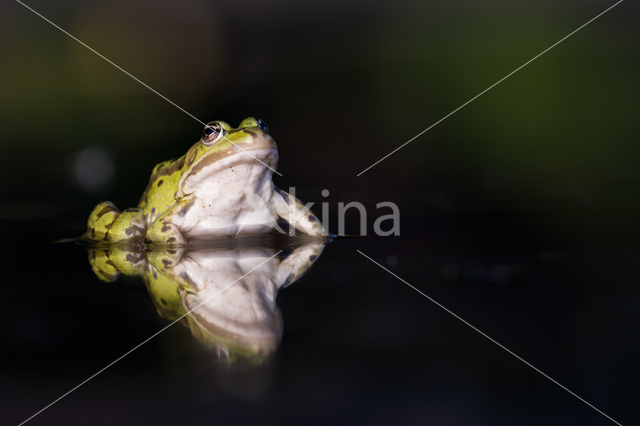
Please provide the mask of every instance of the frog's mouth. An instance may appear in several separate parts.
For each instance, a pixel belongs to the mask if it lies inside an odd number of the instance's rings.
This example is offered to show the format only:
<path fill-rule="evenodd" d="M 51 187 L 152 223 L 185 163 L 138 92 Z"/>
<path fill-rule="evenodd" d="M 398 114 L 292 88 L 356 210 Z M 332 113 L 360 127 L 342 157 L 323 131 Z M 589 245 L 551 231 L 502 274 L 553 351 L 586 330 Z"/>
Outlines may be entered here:
<path fill-rule="evenodd" d="M 179 196 L 190 193 L 196 188 L 216 177 L 224 175 L 227 181 L 237 174 L 237 179 L 246 179 L 248 174 L 255 176 L 270 177 L 277 167 L 278 159 L 277 148 L 272 138 L 268 136 L 254 140 L 251 144 L 234 144 L 229 149 L 205 156 L 194 163 L 190 171 L 183 175 L 179 184 Z"/>

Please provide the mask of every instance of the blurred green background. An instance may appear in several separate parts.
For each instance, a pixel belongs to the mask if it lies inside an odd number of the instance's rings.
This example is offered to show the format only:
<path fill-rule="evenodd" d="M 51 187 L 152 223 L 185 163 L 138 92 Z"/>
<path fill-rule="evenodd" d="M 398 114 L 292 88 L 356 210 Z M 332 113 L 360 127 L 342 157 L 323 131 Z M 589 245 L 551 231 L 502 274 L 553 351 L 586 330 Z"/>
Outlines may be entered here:
<path fill-rule="evenodd" d="M 382 201 L 396 201 L 408 223 L 429 216 L 498 212 L 538 223 L 575 218 L 575 214 L 594 213 L 608 228 L 626 217 L 617 233 L 632 231 L 640 202 L 640 146 L 637 141 L 638 54 L 637 3 L 624 2 L 358 178 L 357 174 L 613 4 L 605 1 L 532 2 L 410 1 L 268 1 L 59 1 L 31 0 L 28 5 L 204 122 L 221 118 L 235 126 L 247 115 L 265 119 L 280 148 L 280 176 L 273 179 L 279 187 L 295 186 L 301 200 L 322 202 L 360 201 L 370 206 Z M 95 203 L 108 198 L 122 208 L 134 205 L 145 187 L 152 167 L 158 162 L 181 156 L 199 137 L 202 125 L 16 2 L 4 2 L 0 7 L 0 171 L 0 218 L 7 220 L 57 218 L 81 224 Z M 329 199 L 321 198 L 321 189 L 331 190 Z"/>

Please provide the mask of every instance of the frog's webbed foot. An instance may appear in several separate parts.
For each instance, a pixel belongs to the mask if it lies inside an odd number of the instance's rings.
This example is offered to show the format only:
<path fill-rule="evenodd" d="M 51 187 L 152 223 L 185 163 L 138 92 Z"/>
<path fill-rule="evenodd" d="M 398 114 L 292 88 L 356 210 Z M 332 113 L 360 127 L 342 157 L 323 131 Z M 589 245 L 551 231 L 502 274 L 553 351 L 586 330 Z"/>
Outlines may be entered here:
<path fill-rule="evenodd" d="M 97 242 L 106 242 L 137 241 L 142 239 L 146 232 L 146 224 L 142 210 L 138 208 L 127 209 L 120 213 L 114 204 L 110 202 L 102 202 L 96 206 L 90 215 L 87 224 L 87 231 L 84 238 L 90 241 Z"/>
<path fill-rule="evenodd" d="M 173 206 L 157 218 L 149 228 L 146 234 L 145 242 L 149 244 L 172 245 L 182 245 L 187 244 L 187 240 L 183 235 L 181 231 L 185 214 L 193 204 L 194 200 L 189 197 L 187 197 Z"/>
<path fill-rule="evenodd" d="M 324 237 L 329 235 L 318 218 L 300 200 L 288 193 L 278 189 L 274 195 L 276 212 L 278 216 L 290 223 L 290 235 L 294 228 L 312 237 Z"/>
<path fill-rule="evenodd" d="M 177 225 L 171 222 L 169 218 L 164 218 L 161 216 L 152 224 L 147 233 L 145 240 L 146 244 L 176 245 L 182 245 L 187 243 L 187 242 Z"/>

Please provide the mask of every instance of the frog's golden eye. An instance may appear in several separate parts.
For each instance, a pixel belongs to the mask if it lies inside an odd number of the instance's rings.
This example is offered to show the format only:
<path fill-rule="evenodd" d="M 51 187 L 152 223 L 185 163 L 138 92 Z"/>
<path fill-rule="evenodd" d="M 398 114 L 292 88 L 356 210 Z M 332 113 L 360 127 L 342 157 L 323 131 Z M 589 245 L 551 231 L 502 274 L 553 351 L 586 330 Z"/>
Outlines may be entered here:
<path fill-rule="evenodd" d="M 263 132 L 268 133 L 268 127 L 266 123 L 262 120 L 258 118 L 257 120 L 256 118 L 256 123 L 257 125 Z"/>
<path fill-rule="evenodd" d="M 209 123 L 204 127 L 202 135 L 202 143 L 207 146 L 211 146 L 215 144 L 224 137 L 225 130 L 220 123 L 214 122 Z"/>

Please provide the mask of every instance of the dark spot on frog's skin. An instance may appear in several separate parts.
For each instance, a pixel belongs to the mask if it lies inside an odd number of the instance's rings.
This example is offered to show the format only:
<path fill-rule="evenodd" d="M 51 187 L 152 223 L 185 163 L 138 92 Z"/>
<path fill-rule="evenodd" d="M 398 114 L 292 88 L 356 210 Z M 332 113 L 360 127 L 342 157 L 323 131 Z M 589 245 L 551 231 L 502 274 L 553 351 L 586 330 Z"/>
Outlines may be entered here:
<path fill-rule="evenodd" d="M 193 150 L 189 157 L 187 161 L 187 165 L 190 166 L 192 165 L 195 160 L 197 155 L 197 151 L 195 150 Z"/>
<path fill-rule="evenodd" d="M 309 215 L 308 218 L 310 222 L 314 222 L 317 221 L 316 217 L 313 215 Z"/>
<path fill-rule="evenodd" d="M 169 249 L 171 250 L 167 250 L 167 253 L 171 254 L 175 254 L 178 252 L 175 250 Z"/>
<path fill-rule="evenodd" d="M 104 215 L 110 212 L 114 212 L 117 213 L 119 212 L 117 208 L 111 204 L 110 204 L 106 206 L 97 214 L 97 219 L 101 218 Z"/>
<path fill-rule="evenodd" d="M 140 227 L 136 225 L 132 225 L 126 229 L 125 230 L 125 234 L 129 236 L 134 235 L 140 235 L 144 233 L 144 228 Z"/>
<path fill-rule="evenodd" d="M 141 254 L 137 254 L 129 253 L 125 258 L 127 261 L 133 264 L 139 263 L 139 262 L 144 260 L 144 256 Z M 148 270 L 148 265 L 147 268 Z"/>
<path fill-rule="evenodd" d="M 176 238 L 175 237 L 171 237 L 167 239 L 167 243 L 171 243 L 176 241 Z M 175 250 L 174 253 L 170 253 L 173 254 L 175 254 Z"/>
<path fill-rule="evenodd" d="M 163 259 L 162 262 L 162 264 L 166 267 L 168 267 L 171 263 L 171 261 L 167 259 Z"/>
<path fill-rule="evenodd" d="M 183 156 L 177 160 L 173 159 L 165 163 L 169 163 L 172 164 L 163 168 L 157 170 L 155 177 L 158 178 L 165 176 L 170 175 L 174 173 L 183 167 L 185 162 L 185 157 Z"/>
<path fill-rule="evenodd" d="M 313 262 L 319 257 L 316 255 L 311 255 L 309 258 L 311 262 Z"/>
<path fill-rule="evenodd" d="M 147 187 L 141 197 L 140 201 L 137 205 L 142 205 L 147 201 L 148 194 L 156 180 L 162 177 L 170 175 L 181 169 L 184 165 L 185 161 L 185 157 L 184 156 L 176 160 L 172 160 L 158 164 L 152 173 L 152 177 Z M 172 165 L 161 167 L 165 164 L 170 164 Z"/>
<path fill-rule="evenodd" d="M 180 276 L 184 281 L 188 283 L 192 286 L 193 286 L 197 285 L 195 283 L 186 272 L 182 272 L 180 275 Z"/>
<path fill-rule="evenodd" d="M 165 305 L 167 305 L 166 299 L 165 301 L 162 297 L 161 300 L 160 298 L 162 304 Z"/>
<path fill-rule="evenodd" d="M 167 222 L 163 222 L 163 226 L 161 228 L 161 232 L 166 232 L 171 229 L 170 228 Z"/>
<path fill-rule="evenodd" d="M 115 268 L 115 266 L 113 262 L 110 259 L 105 262 L 105 263 Z"/>
<path fill-rule="evenodd" d="M 157 272 L 155 268 L 154 269 L 153 267 L 152 272 L 154 279 L 158 279 L 158 277 Z"/>
<path fill-rule="evenodd" d="M 191 208 L 195 203 L 195 198 L 191 198 L 187 203 L 183 205 L 183 206 L 178 213 L 178 216 L 183 219 L 186 214 Z"/>
<path fill-rule="evenodd" d="M 161 179 L 160 179 L 157 184 L 157 187 L 160 187 L 163 183 L 164 181 Z"/>
<path fill-rule="evenodd" d="M 240 287 L 247 292 L 252 291 L 249 283 L 248 283 L 243 280 L 236 284 L 235 285 Z"/>

